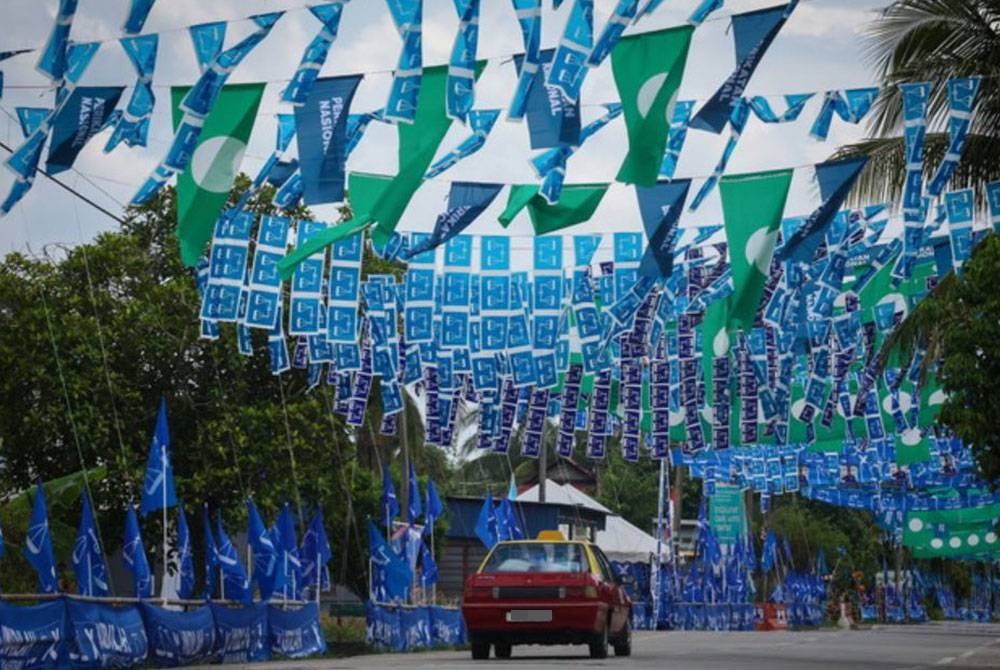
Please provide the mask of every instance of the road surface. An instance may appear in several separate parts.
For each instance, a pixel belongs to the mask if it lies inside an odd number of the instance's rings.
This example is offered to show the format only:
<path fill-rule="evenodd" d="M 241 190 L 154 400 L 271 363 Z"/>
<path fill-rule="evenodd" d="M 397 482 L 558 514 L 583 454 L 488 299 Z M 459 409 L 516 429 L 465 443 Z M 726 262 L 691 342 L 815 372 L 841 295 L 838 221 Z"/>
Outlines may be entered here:
<path fill-rule="evenodd" d="M 349 670 L 358 669 L 399 670 L 487 670 L 566 667 L 645 668 L 660 670 L 724 670 L 730 668 L 753 670 L 781 670 L 840 667 L 845 669 L 914 670 L 923 668 L 976 669 L 1000 669 L 1000 626 L 948 622 L 908 626 L 876 626 L 869 630 L 845 631 L 826 629 L 813 632 L 775 633 L 643 632 L 634 634 L 633 655 L 630 659 L 589 660 L 586 647 L 515 647 L 511 660 L 472 661 L 468 652 L 440 652 L 369 655 L 340 659 L 276 662 L 246 666 L 255 670 Z M 216 670 L 221 666 L 205 666 Z"/>

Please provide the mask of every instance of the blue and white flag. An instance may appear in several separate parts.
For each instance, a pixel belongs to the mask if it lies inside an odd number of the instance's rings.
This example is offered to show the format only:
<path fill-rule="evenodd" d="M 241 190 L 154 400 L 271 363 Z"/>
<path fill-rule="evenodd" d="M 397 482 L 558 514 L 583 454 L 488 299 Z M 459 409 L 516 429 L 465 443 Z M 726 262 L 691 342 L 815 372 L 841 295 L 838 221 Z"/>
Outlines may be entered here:
<path fill-rule="evenodd" d="M 318 509 L 314 515 L 303 537 L 300 552 L 302 571 L 302 587 L 315 587 L 321 590 L 328 590 L 331 586 L 329 572 L 327 566 L 333 555 L 325 529 L 324 524 L 322 510 Z"/>
<path fill-rule="evenodd" d="M 924 207 L 924 148 L 926 132 L 928 103 L 932 87 L 930 82 L 900 84 L 903 106 L 906 167 L 902 206 L 904 217 L 904 244 L 903 253 L 892 272 L 894 282 L 910 277 L 922 240 L 922 229 L 925 216 Z"/>
<path fill-rule="evenodd" d="M 393 76 L 390 94 L 384 113 L 385 120 L 394 123 L 414 123 L 422 78 L 422 16 L 423 0 L 386 0 L 394 23 L 403 41 L 402 47 Z"/>
<path fill-rule="evenodd" d="M 473 134 L 464 140 L 454 149 L 450 151 L 440 159 L 432 164 L 425 175 L 425 179 L 430 179 L 439 175 L 456 164 L 461 160 L 477 152 L 485 143 L 500 114 L 500 110 L 475 110 L 468 113 L 467 120 L 469 127 Z"/>
<path fill-rule="evenodd" d="M 218 551 L 211 524 L 209 511 L 206 503 L 202 509 L 203 532 L 203 536 L 205 544 L 204 559 L 204 598 L 209 599 L 213 598 L 215 593 L 217 580 L 216 570 L 218 566 Z"/>
<path fill-rule="evenodd" d="M 412 460 L 409 465 L 408 488 L 408 498 L 407 521 L 412 526 L 423 513 L 419 485 Z"/>
<path fill-rule="evenodd" d="M 253 562 L 252 579 L 258 584 L 261 600 L 269 600 L 272 596 L 275 589 L 275 580 L 277 576 L 278 553 L 271 536 L 252 500 L 247 500 L 248 514 L 248 542 L 252 550 Z"/>
<path fill-rule="evenodd" d="M 347 123 L 351 103 L 357 87 L 361 80 L 361 75 L 350 75 L 339 77 L 329 77 L 315 80 L 312 92 L 308 99 L 295 108 L 295 119 L 299 150 L 299 173 L 302 179 L 303 200 L 306 205 L 340 202 L 344 200 L 346 159 Z"/>
<path fill-rule="evenodd" d="M 259 225 L 253 265 L 249 277 L 249 288 L 246 311 L 243 321 L 248 327 L 274 330 L 280 324 L 281 292 L 282 281 L 278 268 L 278 263 L 286 254 L 290 222 L 289 218 L 264 215 Z"/>
<path fill-rule="evenodd" d="M 283 592 L 286 598 L 297 599 L 301 596 L 302 582 L 302 568 L 295 528 L 295 524 L 289 503 L 285 503 L 276 523 L 278 533 L 276 547 L 278 554 L 277 570 L 281 575 L 280 580 L 283 584 Z"/>
<path fill-rule="evenodd" d="M 547 74 L 551 70 L 554 53 L 552 49 L 539 52 L 540 69 L 536 67 L 532 85 L 526 88 L 524 102 L 518 102 L 519 117 L 508 116 L 511 118 L 527 117 L 530 145 L 532 149 L 543 149 L 557 147 L 563 144 L 577 144 L 581 127 L 580 109 L 578 103 L 567 98 L 560 89 L 547 83 Z M 521 73 L 530 65 L 526 57 L 515 56 L 515 63 Z"/>
<path fill-rule="evenodd" d="M 125 527 L 125 537 L 122 552 L 123 559 L 126 569 L 132 573 L 135 598 L 151 598 L 154 593 L 154 579 L 145 552 L 138 521 L 133 504 L 129 502 L 127 508 Z"/>
<path fill-rule="evenodd" d="M 97 533 L 92 505 L 88 494 L 85 490 L 82 495 L 82 507 L 81 518 L 73 548 L 71 560 L 76 578 L 79 595 L 104 597 L 109 594 L 107 570 L 102 549 Z"/>
<path fill-rule="evenodd" d="M 344 0 L 308 7 L 311 14 L 324 25 L 307 47 L 290 82 L 283 92 L 282 101 L 296 106 L 305 104 L 309 98 L 319 73 L 327 59 L 331 45 L 336 40 L 344 5 Z"/>
<path fill-rule="evenodd" d="M 167 507 L 172 507 L 176 505 L 177 501 L 173 478 L 173 473 L 169 455 L 170 437 L 167 416 L 167 409 L 165 399 L 161 398 L 146 468 L 140 510 L 143 516 L 151 512 Z"/>
<path fill-rule="evenodd" d="M 348 345 L 357 343 L 359 326 L 358 305 L 363 247 L 363 235 L 354 235 L 332 244 L 327 300 L 326 339 L 331 342 Z"/>
<path fill-rule="evenodd" d="M 707 19 L 710 14 L 720 9 L 724 6 L 724 0 L 702 0 L 699 4 L 693 11 L 688 19 L 688 23 L 695 26 L 699 26 Z M 649 11 L 648 6 L 646 11 Z"/>
<path fill-rule="evenodd" d="M 439 576 L 439 570 L 432 554 L 426 544 L 422 542 L 420 550 L 421 574 L 421 586 L 425 589 L 437 583 Z"/>
<path fill-rule="evenodd" d="M 985 197 L 988 203 L 990 218 L 990 224 L 995 232 L 1000 232 L 1000 181 L 996 181 L 985 184 Z"/>
<path fill-rule="evenodd" d="M 150 121 L 155 103 L 155 96 L 152 85 L 158 49 L 158 34 L 152 34 L 120 39 L 122 47 L 136 71 L 137 77 L 128 105 L 114 122 L 114 128 L 104 148 L 104 152 L 110 152 L 123 142 L 128 146 L 146 146 Z"/>
<path fill-rule="evenodd" d="M 212 22 L 191 26 L 188 30 L 199 66 L 200 72 L 204 73 L 216 59 L 222 51 L 224 44 L 228 23 L 223 21 L 221 22 Z"/>
<path fill-rule="evenodd" d="M 813 92 L 804 94 L 789 94 L 783 96 L 786 108 L 784 112 L 780 115 L 775 112 L 767 98 L 763 96 L 755 96 L 749 99 L 749 104 L 756 117 L 762 122 L 770 124 L 789 123 L 797 120 L 804 109 L 805 105 L 814 96 Z"/>
<path fill-rule="evenodd" d="M 498 522 L 494 505 L 491 493 L 488 491 L 480 511 L 474 531 L 477 536 L 488 550 L 492 548 L 499 540 L 498 532 Z"/>
<path fill-rule="evenodd" d="M 357 114 L 350 114 L 348 118 L 346 133 L 347 137 L 346 146 L 346 154 L 349 157 L 362 139 L 367 128 L 371 121 L 375 120 L 384 121 L 384 113 L 382 109 L 376 111 Z"/>
<path fill-rule="evenodd" d="M 413 575 L 407 562 L 395 552 L 382 535 L 373 522 L 369 520 L 368 527 L 370 558 L 370 599 L 382 603 L 403 601 L 407 599 Z"/>
<path fill-rule="evenodd" d="M 492 203 L 503 188 L 503 184 L 490 184 L 470 182 L 454 182 L 451 186 L 447 211 L 438 216 L 432 233 L 405 252 L 406 258 L 412 258 L 436 248 L 453 238 L 474 222 Z"/>
<path fill-rule="evenodd" d="M 966 260 L 970 259 L 973 243 L 973 223 L 975 208 L 975 193 L 973 189 L 965 189 L 958 191 L 945 193 L 945 205 L 947 213 L 953 263 L 955 270 L 960 270 Z"/>
<path fill-rule="evenodd" d="M 815 169 L 817 180 L 819 184 L 822 203 L 785 241 L 779 253 L 780 260 L 811 264 L 816 251 L 827 236 L 829 227 L 862 170 L 867 163 L 868 156 L 858 158 L 839 160 L 818 164 Z"/>
<path fill-rule="evenodd" d="M 513 98 L 508 111 L 508 120 L 520 120 L 524 118 L 530 90 L 534 87 L 541 62 L 540 50 L 541 28 L 541 0 L 511 0 L 521 28 L 524 53 L 520 59 L 515 59 L 518 70 L 518 79 Z"/>
<path fill-rule="evenodd" d="M 440 498 L 435 484 L 432 479 L 428 478 L 426 489 L 425 518 L 427 527 L 433 532 L 433 526 L 436 520 L 440 518 L 444 512 L 444 506 Z"/>
<path fill-rule="evenodd" d="M 29 521 L 24 550 L 25 557 L 35 570 L 39 579 L 39 593 L 57 593 L 59 589 L 51 534 L 47 514 L 47 507 L 44 492 L 40 483 L 36 489 L 32 511 Z"/>
<path fill-rule="evenodd" d="M 640 276 L 663 278 L 670 277 L 673 272 L 675 247 L 679 234 L 678 224 L 690 186 L 690 180 L 678 180 L 667 182 L 661 182 L 652 187 L 636 187 L 640 214 L 647 239 L 647 245 L 640 262 L 638 272 Z"/>
<path fill-rule="evenodd" d="M 195 579 L 192 540 L 187 518 L 182 505 L 177 506 L 177 545 L 179 581 L 177 593 L 179 598 L 186 599 L 193 597 Z"/>
<path fill-rule="evenodd" d="M 697 210 L 710 192 L 715 188 L 725 171 L 749 119 L 749 104 L 745 98 L 739 98 L 733 102 L 732 111 L 729 120 L 731 134 L 723 153 L 712 174 L 703 184 L 696 195 L 690 206 L 691 211 Z"/>
<path fill-rule="evenodd" d="M 685 143 L 688 126 L 695 103 L 694 101 L 678 101 L 674 107 L 670 123 L 667 143 L 659 174 L 661 178 L 670 179 L 674 177 L 681 152 Z"/>
<path fill-rule="evenodd" d="M 636 19 L 639 4 L 639 0 L 619 0 L 613 12 L 609 17 L 601 33 L 593 47 L 587 60 L 587 67 L 598 67 L 610 54 L 619 41 L 626 27 Z"/>
<path fill-rule="evenodd" d="M 59 0 L 59 4 L 53 27 L 45 47 L 42 51 L 36 68 L 56 85 L 60 85 L 65 77 L 68 69 L 68 60 L 67 53 L 70 42 L 69 37 L 78 3 L 78 0 Z"/>
<path fill-rule="evenodd" d="M 217 533 L 218 543 L 215 548 L 215 562 L 222 573 L 222 598 L 249 603 L 252 596 L 245 569 L 230 538 L 223 527 L 221 513 L 217 517 Z"/>
<path fill-rule="evenodd" d="M 21 107 L 16 107 L 15 109 L 23 136 L 26 138 L 31 136 L 46 121 L 53 110 L 49 108 Z"/>
<path fill-rule="evenodd" d="M 381 506 L 383 523 L 383 527 L 387 528 L 391 528 L 392 520 L 398 516 L 400 511 L 398 499 L 395 492 L 390 471 L 388 465 L 383 465 L 382 472 L 382 487 Z"/>
<path fill-rule="evenodd" d="M 817 117 L 810 131 L 810 135 L 820 141 L 825 141 L 828 137 L 834 114 L 847 123 L 856 125 L 867 115 L 880 91 L 876 86 L 867 88 L 853 89 L 842 91 L 829 91 L 825 94 L 823 104 Z"/>
<path fill-rule="evenodd" d="M 940 195 L 944 190 L 958 166 L 971 126 L 976 102 L 982 79 L 981 76 L 948 80 L 947 84 L 949 107 L 948 127 L 949 139 L 948 149 L 927 187 L 927 196 L 934 198 Z"/>
<path fill-rule="evenodd" d="M 459 19 L 459 25 L 448 65 L 446 91 L 446 110 L 449 117 L 464 122 L 474 103 L 474 94 L 476 58 L 479 30 L 479 20 L 480 0 L 453 0 Z"/>
<path fill-rule="evenodd" d="M 130 0 L 130 4 L 129 11 L 123 26 L 123 32 L 127 35 L 134 35 L 141 32 L 151 10 L 154 4 L 155 0 Z"/>
<path fill-rule="evenodd" d="M 616 118 L 622 114 L 622 105 L 618 103 L 609 103 L 604 105 L 607 109 L 606 113 L 580 130 L 578 141 L 574 144 L 565 144 L 547 151 L 532 159 L 532 165 L 536 173 L 543 181 L 539 192 L 549 205 L 557 203 L 560 199 L 565 178 L 567 161 L 587 139 Z"/>
<path fill-rule="evenodd" d="M 48 174 L 56 174 L 70 169 L 78 155 L 88 141 L 103 129 L 124 91 L 124 87 L 80 87 L 74 89 L 52 120 L 53 129 L 46 166 Z"/>
<path fill-rule="evenodd" d="M 579 99 L 580 90 L 588 70 L 587 61 L 593 47 L 593 0 L 575 0 L 546 79 L 547 84 L 562 91 L 568 100 L 575 102 Z"/>
<path fill-rule="evenodd" d="M 691 127 L 715 133 L 721 133 L 729 120 L 732 108 L 741 97 L 752 75 L 769 47 L 800 0 L 792 0 L 787 4 L 732 16 L 732 24 L 737 65 L 736 69 L 709 100 L 703 105 L 691 122 Z"/>

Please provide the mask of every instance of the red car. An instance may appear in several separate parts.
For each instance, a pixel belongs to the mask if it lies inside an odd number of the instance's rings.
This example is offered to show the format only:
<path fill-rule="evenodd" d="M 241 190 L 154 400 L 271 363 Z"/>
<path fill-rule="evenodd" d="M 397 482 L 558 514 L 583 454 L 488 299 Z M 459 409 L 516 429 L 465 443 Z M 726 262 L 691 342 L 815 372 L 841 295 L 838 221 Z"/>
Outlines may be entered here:
<path fill-rule="evenodd" d="M 606 557 L 598 547 L 586 541 L 567 541 L 561 533 L 548 531 L 540 534 L 537 540 L 500 542 L 492 549 L 477 572 L 469 577 L 465 585 L 462 610 L 469 635 L 473 660 L 488 659 L 491 644 L 497 658 L 510 658 L 513 645 L 539 644 L 543 645 L 588 644 L 591 658 L 606 658 L 610 644 L 618 656 L 629 656 L 631 652 L 631 603 L 623 588 L 624 581 L 616 578 Z"/>

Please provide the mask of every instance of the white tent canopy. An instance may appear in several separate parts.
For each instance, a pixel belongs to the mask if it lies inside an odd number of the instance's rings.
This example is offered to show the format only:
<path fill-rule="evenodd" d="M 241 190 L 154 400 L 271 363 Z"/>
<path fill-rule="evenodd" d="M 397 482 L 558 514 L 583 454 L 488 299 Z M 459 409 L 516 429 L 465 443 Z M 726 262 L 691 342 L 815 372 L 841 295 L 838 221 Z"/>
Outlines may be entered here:
<path fill-rule="evenodd" d="M 657 543 L 655 538 L 608 509 L 586 494 L 570 485 L 561 485 L 551 480 L 546 481 L 546 502 L 580 506 L 607 514 L 605 530 L 596 532 L 596 543 L 611 560 L 627 562 L 648 562 L 657 552 Z M 537 502 L 539 485 L 535 485 L 518 496 L 518 501 Z M 665 557 L 670 548 L 665 544 L 662 549 Z"/>

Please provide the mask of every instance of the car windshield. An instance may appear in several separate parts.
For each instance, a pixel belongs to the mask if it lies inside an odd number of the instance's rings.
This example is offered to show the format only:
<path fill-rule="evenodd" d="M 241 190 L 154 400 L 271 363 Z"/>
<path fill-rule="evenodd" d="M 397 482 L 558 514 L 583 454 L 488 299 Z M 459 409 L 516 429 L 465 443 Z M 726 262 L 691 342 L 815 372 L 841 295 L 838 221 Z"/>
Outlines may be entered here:
<path fill-rule="evenodd" d="M 529 543 L 514 543 L 497 545 L 484 568 L 483 572 L 496 573 L 527 572 L 586 572 L 588 568 L 581 545 L 574 543 L 554 543 L 533 542 Z"/>

